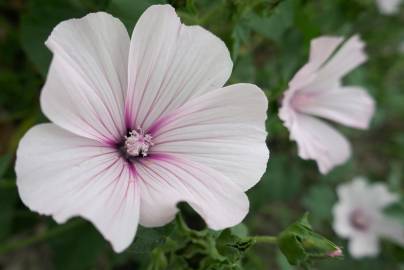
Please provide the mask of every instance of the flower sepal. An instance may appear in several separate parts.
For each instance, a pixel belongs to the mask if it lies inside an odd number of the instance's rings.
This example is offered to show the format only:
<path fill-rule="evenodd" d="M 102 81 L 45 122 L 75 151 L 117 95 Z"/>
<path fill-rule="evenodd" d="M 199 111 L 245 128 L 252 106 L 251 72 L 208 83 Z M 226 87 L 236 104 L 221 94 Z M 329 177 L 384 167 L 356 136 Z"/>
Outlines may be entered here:
<path fill-rule="evenodd" d="M 166 238 L 165 243 L 155 248 L 152 252 L 148 270 L 179 269 L 235 269 L 241 269 L 241 261 L 244 257 L 245 253 L 255 242 L 252 238 L 246 236 L 246 231 L 244 225 L 240 224 L 232 228 L 221 231 L 215 231 L 205 228 L 198 230 L 190 228 L 184 219 L 184 214 L 179 212 L 176 217 L 172 233 Z"/>
<path fill-rule="evenodd" d="M 342 258 L 343 254 L 342 249 L 321 235 L 313 231 L 308 219 L 308 212 L 303 217 L 294 223 L 288 226 L 285 230 L 281 232 L 277 238 L 277 242 L 280 249 L 287 259 L 290 264 L 301 266 L 307 269 L 310 264 L 315 260 L 319 259 L 334 258 Z"/>

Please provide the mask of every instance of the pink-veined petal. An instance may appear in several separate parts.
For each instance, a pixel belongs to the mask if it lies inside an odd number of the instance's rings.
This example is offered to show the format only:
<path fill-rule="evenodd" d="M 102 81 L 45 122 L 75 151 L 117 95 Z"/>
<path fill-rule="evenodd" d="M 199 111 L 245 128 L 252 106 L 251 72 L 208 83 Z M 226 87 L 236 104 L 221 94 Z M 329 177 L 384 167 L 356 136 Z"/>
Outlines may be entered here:
<path fill-rule="evenodd" d="M 261 89 L 254 85 L 248 84 L 236 84 L 216 90 L 190 101 L 177 110 L 158 120 L 150 130 L 153 135 L 155 146 L 151 149 L 151 153 L 168 153 L 182 156 L 188 159 L 212 168 L 222 173 L 240 186 L 243 190 L 247 190 L 257 183 L 265 171 L 269 156 L 269 152 L 265 142 L 267 134 L 265 128 L 267 105 L 267 99 Z"/>
<path fill-rule="evenodd" d="M 45 43 L 53 53 L 53 58 L 45 85 L 42 91 L 41 100 L 42 109 L 48 118 L 58 125 L 76 134 L 106 143 L 111 143 L 120 139 L 121 135 L 126 133 L 124 122 L 124 102 L 127 85 L 127 69 L 129 46 L 129 36 L 123 24 L 117 19 L 106 13 L 101 12 L 89 14 L 81 19 L 73 19 L 62 22 L 56 26 Z"/>
<path fill-rule="evenodd" d="M 297 142 L 300 157 L 304 159 L 312 159 L 317 162 L 320 172 L 324 174 L 328 173 L 332 169 L 336 166 L 345 163 L 349 158 L 351 154 L 351 150 L 349 142 L 337 131 L 324 122 L 311 116 L 296 113 L 294 121 L 290 123 L 286 123 L 289 129 L 291 138 Z"/>
<path fill-rule="evenodd" d="M 344 87 L 322 91 L 307 97 L 303 103 L 297 108 L 300 112 L 328 119 L 339 123 L 348 126 L 361 129 L 365 129 L 369 127 L 370 122 L 375 110 L 375 103 L 372 97 L 368 94 L 366 90 L 359 87 L 350 86 L 348 87 Z"/>
<path fill-rule="evenodd" d="M 147 159 L 141 159 L 136 165 L 136 169 L 139 180 L 139 184 L 141 191 L 141 200 L 140 223 L 145 226 L 160 226 L 165 224 L 173 219 L 177 211 L 176 204 L 181 201 L 187 202 L 196 212 L 200 214 L 210 228 L 218 230 L 233 226 L 241 222 L 248 212 L 249 204 L 248 199 L 244 192 L 226 176 L 217 171 L 202 165 L 174 155 L 152 155 Z"/>
<path fill-rule="evenodd" d="M 145 129 L 164 113 L 172 110 L 180 106 L 193 97 L 195 97 L 224 85 L 231 73 L 232 63 L 229 53 L 224 43 L 210 32 L 198 26 L 186 26 L 181 23 L 173 8 L 168 5 L 155 5 L 146 10 L 137 23 L 133 32 L 129 55 L 128 80 L 128 96 L 126 102 L 125 114 L 127 125 L 133 128 L 139 126 Z"/>
<path fill-rule="evenodd" d="M 97 141 L 78 136 L 64 130 L 53 124 L 42 124 L 32 128 L 23 138 L 18 146 L 16 168 L 18 191 L 23 202 L 32 210 L 47 215 L 52 215 L 57 222 L 62 223 L 74 216 L 81 216 L 91 221 L 106 239 L 110 241 L 115 251 L 120 252 L 129 246 L 135 235 L 138 222 L 140 200 L 139 189 L 135 181 L 133 173 L 126 163 L 119 156 L 115 149 L 103 146 Z"/>

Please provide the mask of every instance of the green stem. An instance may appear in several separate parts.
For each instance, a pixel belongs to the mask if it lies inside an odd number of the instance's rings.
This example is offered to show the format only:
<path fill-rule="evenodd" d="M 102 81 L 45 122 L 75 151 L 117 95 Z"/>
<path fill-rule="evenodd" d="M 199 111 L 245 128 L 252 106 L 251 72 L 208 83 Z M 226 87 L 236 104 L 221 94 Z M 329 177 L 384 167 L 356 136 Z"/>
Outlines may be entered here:
<path fill-rule="evenodd" d="M 277 237 L 275 236 L 255 236 L 251 238 L 256 241 L 255 242 L 255 243 L 259 243 L 272 244 L 276 245 L 277 243 Z"/>
<path fill-rule="evenodd" d="M 67 231 L 85 223 L 81 220 L 76 220 L 63 225 L 57 226 L 56 228 L 52 229 L 40 234 L 33 236 L 29 238 L 19 240 L 11 242 L 5 244 L 0 246 L 0 255 L 1 255 L 14 251 L 30 246 L 59 235 Z"/>

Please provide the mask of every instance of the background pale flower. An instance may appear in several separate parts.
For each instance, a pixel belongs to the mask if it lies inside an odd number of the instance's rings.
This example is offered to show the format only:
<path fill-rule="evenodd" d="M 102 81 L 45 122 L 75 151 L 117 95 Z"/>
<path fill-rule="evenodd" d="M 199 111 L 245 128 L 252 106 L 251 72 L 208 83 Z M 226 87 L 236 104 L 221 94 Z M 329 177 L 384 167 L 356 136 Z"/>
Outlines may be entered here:
<path fill-rule="evenodd" d="M 177 212 L 176 203 L 186 201 L 202 216 L 210 228 L 221 229 L 238 224 L 248 212 L 249 204 L 245 191 L 257 183 L 265 170 L 269 154 L 265 143 L 266 135 L 265 126 L 267 99 L 258 87 L 248 84 L 238 84 L 222 88 L 232 71 L 232 63 L 228 50 L 221 40 L 201 27 L 182 25 L 172 6 L 165 5 L 148 7 L 137 23 L 131 39 L 122 23 L 110 15 L 102 12 L 90 14 L 82 18 L 65 21 L 56 26 L 46 43 L 54 55 L 41 97 L 41 109 L 54 124 L 43 124 L 33 127 L 22 139 L 18 148 L 16 167 L 18 189 L 22 200 L 29 208 L 42 214 L 51 215 L 61 224 L 73 216 L 81 216 L 91 221 L 118 253 L 127 248 L 134 238 L 138 223 L 144 226 L 161 226 L 171 221 Z"/>
<path fill-rule="evenodd" d="M 352 256 L 358 258 L 366 256 L 376 256 L 379 252 L 379 242 L 380 238 L 385 238 L 398 244 L 404 246 L 404 228 L 398 221 L 386 216 L 382 211 L 385 207 L 398 200 L 398 196 L 389 192 L 386 186 L 383 183 L 369 184 L 366 179 L 357 177 L 351 182 L 339 186 L 337 190 L 339 200 L 333 208 L 334 220 L 334 230 L 340 236 L 349 239 L 349 251 Z"/>
<path fill-rule="evenodd" d="M 311 41 L 309 62 L 301 68 L 289 83 L 289 88 L 285 93 L 279 115 L 290 132 L 290 139 L 297 141 L 299 156 L 304 159 L 313 159 L 317 162 L 320 172 L 324 174 L 328 172 L 334 167 L 347 161 L 351 154 L 351 148 L 346 138 L 324 121 L 318 119 L 318 117 L 333 121 L 354 128 L 367 129 L 374 111 L 374 102 L 365 89 L 355 86 L 341 86 L 341 78 L 366 60 L 366 56 L 363 50 L 364 44 L 358 36 L 354 36 L 341 45 L 343 38 L 322 36 Z"/>
<path fill-rule="evenodd" d="M 387 15 L 395 14 L 399 11 L 402 0 L 376 0 L 377 5 L 380 11 L 380 13 Z"/>

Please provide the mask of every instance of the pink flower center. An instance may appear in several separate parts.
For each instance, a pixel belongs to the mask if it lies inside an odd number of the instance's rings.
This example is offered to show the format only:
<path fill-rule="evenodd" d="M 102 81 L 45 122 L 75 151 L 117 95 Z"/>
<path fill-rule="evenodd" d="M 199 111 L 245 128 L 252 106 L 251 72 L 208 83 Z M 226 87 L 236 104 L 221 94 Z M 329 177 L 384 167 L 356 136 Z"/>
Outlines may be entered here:
<path fill-rule="evenodd" d="M 145 132 L 140 128 L 138 128 L 138 129 L 130 131 L 128 135 L 129 136 L 125 136 L 124 148 L 128 156 L 133 157 L 141 156 L 146 157 L 151 146 L 153 146 L 152 137 L 150 134 L 145 134 Z"/>
<path fill-rule="evenodd" d="M 368 230 L 370 221 L 368 216 L 361 210 L 359 209 L 357 209 L 353 211 L 350 216 L 350 222 L 352 226 L 356 229 L 360 231 L 364 231 Z"/>

